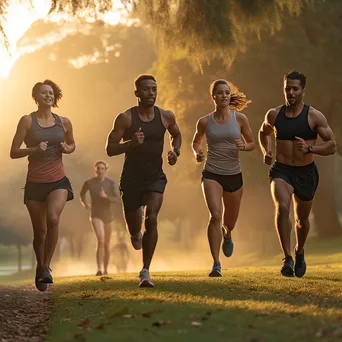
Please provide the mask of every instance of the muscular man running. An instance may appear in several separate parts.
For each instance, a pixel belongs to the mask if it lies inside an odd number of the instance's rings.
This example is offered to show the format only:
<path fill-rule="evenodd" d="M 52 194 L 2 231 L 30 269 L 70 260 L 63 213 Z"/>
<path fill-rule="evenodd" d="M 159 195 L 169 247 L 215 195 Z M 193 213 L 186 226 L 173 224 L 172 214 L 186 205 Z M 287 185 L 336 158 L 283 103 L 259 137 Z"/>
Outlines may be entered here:
<path fill-rule="evenodd" d="M 336 147 L 333 133 L 324 115 L 314 108 L 302 102 L 306 91 L 306 78 L 301 72 L 293 71 L 284 75 L 284 88 L 285 104 L 269 110 L 259 132 L 259 141 L 264 157 L 264 161 L 267 165 L 271 165 L 273 160 L 271 134 L 275 133 L 276 143 L 276 161 L 272 166 L 269 173 L 272 195 L 276 209 L 275 220 L 281 246 L 285 256 L 281 272 L 285 276 L 291 276 L 304 277 L 306 270 L 306 264 L 304 256 L 304 245 L 310 229 L 309 217 L 315 192 L 318 186 L 319 178 L 317 168 L 314 162 L 314 155 L 327 156 L 335 153 Z M 292 197 L 294 202 L 295 225 L 297 244 L 295 248 L 295 264 L 291 255 L 290 237 L 292 226 L 290 219 L 290 206 Z M 317 145 L 317 134 L 324 142 Z"/>
<path fill-rule="evenodd" d="M 171 145 L 172 149 L 168 154 L 168 164 L 173 165 L 177 162 L 177 158 L 180 154 L 181 140 L 181 135 L 174 115 L 171 111 L 162 109 L 154 105 L 157 97 L 157 86 L 155 78 L 150 75 L 140 75 L 135 82 L 135 94 L 138 99 L 138 106 L 133 107 L 118 115 L 115 120 L 113 129 L 108 137 L 106 148 L 108 156 L 113 156 L 125 153 L 125 160 L 120 182 L 125 218 L 131 237 L 133 247 L 137 250 L 143 249 L 143 267 L 139 275 L 140 279 L 139 287 L 155 287 L 149 275 L 150 265 L 158 239 L 157 222 L 157 217 L 162 205 L 164 191 L 166 186 L 167 180 L 162 168 L 162 157 L 165 131 L 168 130 L 171 136 Z M 142 237 L 141 230 L 144 205 L 145 207 L 145 232 Z"/>

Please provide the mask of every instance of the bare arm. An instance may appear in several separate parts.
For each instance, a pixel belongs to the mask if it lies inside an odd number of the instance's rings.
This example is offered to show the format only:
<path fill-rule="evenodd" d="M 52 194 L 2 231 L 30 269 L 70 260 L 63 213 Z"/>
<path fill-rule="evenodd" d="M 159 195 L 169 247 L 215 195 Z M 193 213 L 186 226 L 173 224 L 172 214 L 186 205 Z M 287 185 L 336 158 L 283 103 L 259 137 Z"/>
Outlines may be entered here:
<path fill-rule="evenodd" d="M 192 149 L 196 158 L 198 162 L 200 162 L 204 160 L 204 154 L 202 149 L 202 145 L 203 137 L 204 137 L 207 125 L 207 117 L 202 117 L 204 118 L 199 119 L 196 126 L 196 130 L 192 143 Z"/>
<path fill-rule="evenodd" d="M 127 116 L 125 113 L 121 113 L 115 118 L 113 128 L 108 136 L 106 146 L 106 151 L 108 156 L 112 156 L 119 155 L 128 151 L 132 148 L 131 144 L 131 140 L 123 143 L 119 143 L 122 139 L 126 129 L 129 125 Z"/>
<path fill-rule="evenodd" d="M 276 113 L 274 109 L 270 109 L 266 114 L 265 119 L 259 131 L 259 145 L 264 155 L 268 153 L 268 152 L 272 152 L 272 141 L 271 137 L 274 132 L 273 124 L 274 124 Z"/>
<path fill-rule="evenodd" d="M 168 122 L 169 124 L 167 129 L 170 135 L 171 139 L 171 146 L 172 150 L 176 150 L 175 149 L 179 150 L 181 147 L 182 142 L 182 138 L 176 119 L 175 115 L 170 111 L 168 111 Z"/>
<path fill-rule="evenodd" d="M 21 148 L 21 146 L 25 138 L 27 133 L 30 128 L 31 123 L 31 119 L 29 115 L 24 115 L 20 120 L 17 126 L 16 132 L 12 141 L 12 143 L 10 151 L 10 157 L 13 159 L 22 158 L 32 154 L 36 152 L 40 149 L 40 145 L 36 146 L 38 147 Z M 41 144 L 45 144 L 46 145 L 45 143 L 41 143 Z M 46 150 L 46 146 L 45 147 Z"/>
<path fill-rule="evenodd" d="M 243 151 L 252 151 L 254 150 L 256 145 L 255 142 L 253 135 L 248 119 L 245 115 L 240 113 L 239 118 L 240 123 L 241 127 L 241 134 L 245 142 L 243 145 Z"/>
<path fill-rule="evenodd" d="M 88 190 L 89 190 L 88 181 L 84 182 L 84 183 L 80 192 L 80 201 L 82 205 L 83 205 L 85 209 L 89 209 L 90 207 L 91 206 L 87 203 L 86 202 L 86 197 L 85 197 Z"/>
<path fill-rule="evenodd" d="M 70 154 L 74 152 L 76 147 L 75 144 L 73 133 L 73 129 L 71 121 L 67 118 L 65 117 L 61 119 L 65 130 L 64 141 L 65 139 L 64 143 L 61 144 L 61 152 L 66 154 Z"/>
<path fill-rule="evenodd" d="M 116 183 L 114 181 L 112 184 L 112 189 L 113 195 L 108 195 L 107 198 L 110 202 L 115 203 L 120 201 L 120 192 L 118 187 Z"/>
<path fill-rule="evenodd" d="M 313 153 L 321 156 L 325 156 L 334 154 L 336 151 L 336 144 L 334 135 L 332 130 L 328 124 L 327 120 L 323 114 L 317 111 L 317 120 L 315 128 L 318 134 L 321 138 L 323 141 L 323 143 L 319 145 L 315 145 L 312 147 Z"/>

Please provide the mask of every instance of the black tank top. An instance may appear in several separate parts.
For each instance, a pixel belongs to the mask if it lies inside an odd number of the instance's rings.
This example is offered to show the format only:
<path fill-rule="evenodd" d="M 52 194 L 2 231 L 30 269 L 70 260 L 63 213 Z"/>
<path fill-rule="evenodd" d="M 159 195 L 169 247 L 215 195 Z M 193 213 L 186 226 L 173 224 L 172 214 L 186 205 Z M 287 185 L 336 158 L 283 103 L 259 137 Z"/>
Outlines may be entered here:
<path fill-rule="evenodd" d="M 125 154 L 125 160 L 121 177 L 121 183 L 147 183 L 152 180 L 157 179 L 163 175 L 162 164 L 163 162 L 162 157 L 164 141 L 164 135 L 166 130 L 162 122 L 159 108 L 155 106 L 154 109 L 154 116 L 153 120 L 149 122 L 145 122 L 140 119 L 138 113 L 138 107 L 131 108 L 131 118 L 132 116 L 131 126 L 125 132 L 123 136 L 123 141 L 127 141 L 131 139 L 133 135 L 137 132 L 140 126 L 144 136 L 144 140 L 143 144 L 137 147 L 133 148 Z"/>
<path fill-rule="evenodd" d="M 310 105 L 304 104 L 302 112 L 298 116 L 293 118 L 286 116 L 286 105 L 282 106 L 276 118 L 274 125 L 276 129 L 275 137 L 279 140 L 295 140 L 296 135 L 304 140 L 313 140 L 317 139 L 317 133 L 310 128 L 308 120 L 308 116 Z"/>

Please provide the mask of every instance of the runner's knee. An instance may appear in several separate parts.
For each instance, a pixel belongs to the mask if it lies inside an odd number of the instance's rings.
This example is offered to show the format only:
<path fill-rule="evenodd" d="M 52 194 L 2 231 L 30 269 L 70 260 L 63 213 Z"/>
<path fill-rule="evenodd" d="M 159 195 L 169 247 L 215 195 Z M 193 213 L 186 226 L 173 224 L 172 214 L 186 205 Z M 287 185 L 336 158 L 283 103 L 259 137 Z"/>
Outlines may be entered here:
<path fill-rule="evenodd" d="M 59 225 L 60 218 L 59 215 L 58 215 L 54 213 L 50 213 L 49 215 L 48 213 L 47 220 L 47 226 L 50 227 L 55 227 Z"/>
<path fill-rule="evenodd" d="M 40 243 L 45 241 L 47 233 L 47 231 L 44 227 L 44 229 L 37 230 L 36 228 L 34 231 L 34 243 Z"/>
<path fill-rule="evenodd" d="M 214 210 L 210 212 L 211 218 L 210 216 L 210 221 L 213 223 L 217 223 L 221 222 L 222 218 L 222 211 L 218 210 Z"/>
<path fill-rule="evenodd" d="M 235 228 L 236 220 L 228 219 L 225 218 L 223 223 L 226 228 L 231 231 L 232 230 Z"/>
<path fill-rule="evenodd" d="M 145 221 L 147 229 L 152 229 L 157 227 L 157 216 L 158 216 L 156 212 L 150 211 L 152 212 L 147 212 L 146 215 Z"/>
<path fill-rule="evenodd" d="M 290 213 L 290 204 L 284 201 L 280 201 L 276 203 L 276 208 L 277 214 L 289 215 Z"/>

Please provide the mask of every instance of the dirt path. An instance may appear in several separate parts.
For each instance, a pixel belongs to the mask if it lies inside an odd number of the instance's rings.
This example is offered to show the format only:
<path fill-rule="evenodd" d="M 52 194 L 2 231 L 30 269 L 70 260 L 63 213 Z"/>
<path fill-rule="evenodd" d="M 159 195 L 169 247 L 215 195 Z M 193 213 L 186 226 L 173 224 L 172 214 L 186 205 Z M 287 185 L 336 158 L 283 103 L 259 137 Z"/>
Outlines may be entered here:
<path fill-rule="evenodd" d="M 6 287 L 0 286 L 0 342 L 7 342 L 11 341 L 24 342 L 28 341 L 33 342 L 43 342 L 49 328 L 52 309 L 52 299 L 51 294 L 47 291 L 43 293 L 39 292 L 35 287 L 27 285 L 28 286 L 20 286 Z"/>

